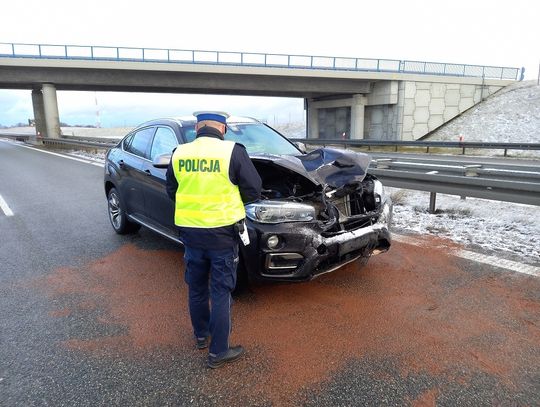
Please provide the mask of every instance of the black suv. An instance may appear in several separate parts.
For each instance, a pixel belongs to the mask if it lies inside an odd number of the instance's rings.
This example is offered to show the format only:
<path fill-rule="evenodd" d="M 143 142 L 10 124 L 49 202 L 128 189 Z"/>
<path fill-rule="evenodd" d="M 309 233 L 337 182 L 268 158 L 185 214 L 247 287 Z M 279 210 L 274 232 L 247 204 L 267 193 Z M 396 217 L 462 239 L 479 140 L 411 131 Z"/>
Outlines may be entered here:
<path fill-rule="evenodd" d="M 227 122 L 228 129 L 225 138 L 244 145 L 262 179 L 262 199 L 258 202 L 246 205 L 246 222 L 251 243 L 245 247 L 240 244 L 239 276 L 249 274 L 250 278 L 269 280 L 306 280 L 330 271 L 359 258 L 366 260 L 372 255 L 389 250 L 391 242 L 389 228 L 392 212 L 392 203 L 384 191 L 381 182 L 367 172 L 370 160 L 368 155 L 345 150 L 322 148 L 306 153 L 270 127 L 254 119 L 231 117 Z M 120 234 L 137 231 L 142 225 L 181 244 L 174 222 L 174 205 L 167 195 L 165 188 L 166 179 L 165 175 L 172 151 L 177 145 L 194 140 L 196 118 L 192 117 L 173 119 L 160 119 L 144 123 L 125 136 L 118 144 L 107 153 L 104 180 L 110 221 L 115 231 Z"/>

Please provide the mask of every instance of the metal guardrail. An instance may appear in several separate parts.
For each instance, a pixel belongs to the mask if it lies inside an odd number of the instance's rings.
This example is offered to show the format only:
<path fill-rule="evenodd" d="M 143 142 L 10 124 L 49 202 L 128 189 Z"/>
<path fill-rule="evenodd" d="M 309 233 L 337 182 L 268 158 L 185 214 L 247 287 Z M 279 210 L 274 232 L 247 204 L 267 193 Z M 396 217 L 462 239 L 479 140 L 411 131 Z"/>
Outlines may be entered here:
<path fill-rule="evenodd" d="M 436 193 L 482 198 L 540 206 L 540 170 L 537 166 L 533 169 L 516 165 L 511 170 L 509 165 L 485 164 L 448 165 L 422 163 L 400 159 L 383 158 L 374 160 L 369 170 L 370 173 L 380 178 L 385 185 L 392 187 L 426 191 L 431 192 L 430 211 L 435 212 Z"/>
<path fill-rule="evenodd" d="M 81 139 L 61 137 L 63 138 L 55 138 L 37 137 L 31 134 L 5 133 L 0 133 L 0 138 L 9 138 L 25 142 L 33 140 L 41 142 L 45 145 L 54 146 L 68 146 L 84 148 L 101 149 L 108 149 L 116 146 L 119 140 L 110 138 L 79 138 Z"/>
<path fill-rule="evenodd" d="M 33 136 L 29 134 L 9 133 L 0 133 L 0 138 L 4 137 L 5 138 L 10 138 L 14 139 L 18 141 L 26 141 Z"/>
<path fill-rule="evenodd" d="M 111 142 L 107 140 L 100 141 L 78 140 L 69 139 L 63 138 L 58 139 L 56 138 L 38 138 L 42 141 L 44 145 L 55 146 L 70 146 L 83 148 L 102 149 L 108 149 L 113 147 L 117 145 L 117 142 Z M 96 140 L 96 138 L 93 139 Z"/>
<path fill-rule="evenodd" d="M 244 66 L 256 66 L 280 68 L 309 69 L 318 69 L 348 71 L 389 72 L 468 77 L 479 77 L 489 79 L 496 79 L 517 80 L 520 73 L 520 68 L 418 61 L 383 59 L 276 54 L 198 50 L 124 47 L 40 44 L 0 43 L 0 57 L 22 58 L 93 60 L 128 61 L 174 63 L 206 64 Z"/>
<path fill-rule="evenodd" d="M 372 146 L 393 147 L 397 153 L 399 147 L 425 147 L 428 154 L 431 148 L 454 148 L 461 149 L 463 155 L 467 149 L 497 149 L 504 150 L 504 156 L 507 156 L 507 150 L 540 150 L 540 143 L 505 143 L 483 142 L 463 142 L 441 141 L 406 141 L 364 140 L 320 139 L 301 139 L 295 138 L 290 140 L 294 142 L 300 142 L 309 145 L 322 145 L 320 146 L 337 145 L 345 147 L 343 148 L 354 147 L 368 147 L 369 150 Z"/>

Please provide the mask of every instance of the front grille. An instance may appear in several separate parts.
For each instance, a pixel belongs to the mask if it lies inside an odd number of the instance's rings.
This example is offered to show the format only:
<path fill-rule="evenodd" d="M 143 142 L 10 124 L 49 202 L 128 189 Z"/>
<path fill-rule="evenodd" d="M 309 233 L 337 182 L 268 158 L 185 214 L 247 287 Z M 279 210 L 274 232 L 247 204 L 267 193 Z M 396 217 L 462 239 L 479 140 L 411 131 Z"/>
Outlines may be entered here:
<path fill-rule="evenodd" d="M 339 231 L 349 231 L 374 224 L 377 220 L 380 212 L 376 209 L 370 211 L 366 209 L 364 200 L 360 193 L 352 193 L 339 198 L 335 198 L 329 201 L 338 209 L 339 215 Z M 337 228 L 334 232 L 338 232 Z M 330 236 L 333 233 L 329 233 Z"/>

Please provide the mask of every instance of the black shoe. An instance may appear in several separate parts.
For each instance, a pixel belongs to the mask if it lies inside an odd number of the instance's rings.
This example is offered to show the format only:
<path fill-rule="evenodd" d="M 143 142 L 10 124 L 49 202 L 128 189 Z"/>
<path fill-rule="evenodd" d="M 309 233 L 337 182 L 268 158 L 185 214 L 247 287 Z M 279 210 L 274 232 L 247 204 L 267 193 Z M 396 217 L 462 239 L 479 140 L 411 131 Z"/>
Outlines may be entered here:
<path fill-rule="evenodd" d="M 207 363 L 210 368 L 216 368 L 220 367 L 226 363 L 229 363 L 239 359 L 244 353 L 244 348 L 239 345 L 230 348 L 226 351 L 214 356 L 210 355 L 208 357 L 208 361 Z"/>
<path fill-rule="evenodd" d="M 201 338 L 196 338 L 196 345 L 197 349 L 201 350 L 207 348 L 209 344 L 209 337 L 205 337 Z"/>

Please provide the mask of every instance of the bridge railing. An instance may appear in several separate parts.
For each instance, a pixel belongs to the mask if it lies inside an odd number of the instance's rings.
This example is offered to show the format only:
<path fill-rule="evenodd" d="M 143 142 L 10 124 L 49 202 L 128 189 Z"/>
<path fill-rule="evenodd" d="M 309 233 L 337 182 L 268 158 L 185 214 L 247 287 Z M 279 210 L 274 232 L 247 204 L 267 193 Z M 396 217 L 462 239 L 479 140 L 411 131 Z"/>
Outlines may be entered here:
<path fill-rule="evenodd" d="M 56 59 L 127 61 L 173 63 L 208 64 L 242 66 L 253 66 L 302 69 L 319 69 L 345 71 L 390 72 L 469 77 L 481 77 L 489 79 L 496 79 L 517 80 L 520 72 L 520 68 L 431 62 L 385 59 L 297 55 L 217 51 L 122 47 L 38 44 L 0 43 L 0 57 Z"/>

